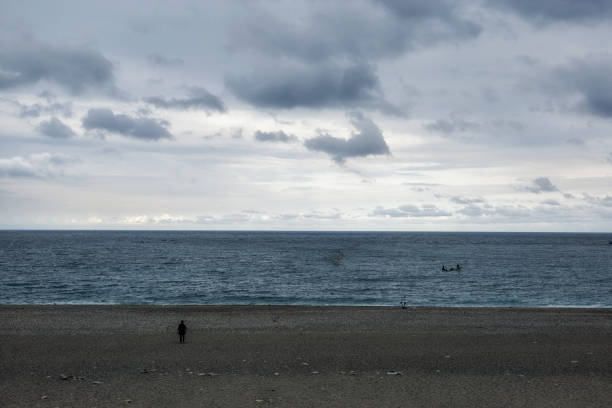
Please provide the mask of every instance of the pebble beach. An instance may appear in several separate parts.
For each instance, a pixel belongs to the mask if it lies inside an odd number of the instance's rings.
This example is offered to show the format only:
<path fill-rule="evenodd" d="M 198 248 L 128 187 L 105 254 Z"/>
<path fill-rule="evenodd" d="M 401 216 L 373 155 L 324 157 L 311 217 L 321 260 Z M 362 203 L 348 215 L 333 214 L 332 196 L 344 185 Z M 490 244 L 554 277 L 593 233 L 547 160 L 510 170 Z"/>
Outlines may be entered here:
<path fill-rule="evenodd" d="M 0 407 L 172 407 L 320 407 L 607 407 L 612 397 L 612 309 L 440 308 L 252 306 L 14 306 L 0 306 Z M 175 326 L 183 319 L 188 328 L 185 344 L 179 344 Z"/>

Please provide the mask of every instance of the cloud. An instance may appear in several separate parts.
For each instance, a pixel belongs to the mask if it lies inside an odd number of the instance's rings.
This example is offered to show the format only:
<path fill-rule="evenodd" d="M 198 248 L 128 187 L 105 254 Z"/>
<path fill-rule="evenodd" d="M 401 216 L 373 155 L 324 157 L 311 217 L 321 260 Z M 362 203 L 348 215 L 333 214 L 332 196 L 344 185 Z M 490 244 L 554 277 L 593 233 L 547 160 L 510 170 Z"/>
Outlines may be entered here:
<path fill-rule="evenodd" d="M 555 192 L 560 190 L 554 185 L 552 183 L 548 178 L 544 177 L 540 177 L 533 180 L 531 186 L 522 187 L 521 190 L 527 191 L 538 194 L 544 192 Z"/>
<path fill-rule="evenodd" d="M 450 198 L 450 201 L 454 202 L 454 203 L 467 205 L 484 203 L 486 202 L 484 199 L 480 198 L 469 198 L 458 196 L 454 196 Z"/>
<path fill-rule="evenodd" d="M 240 127 L 228 127 L 230 128 L 225 128 L 217 131 L 213 133 L 202 136 L 202 138 L 207 140 L 219 138 L 242 139 L 243 135 L 244 129 Z"/>
<path fill-rule="evenodd" d="M 434 122 L 424 125 L 425 129 L 429 131 L 442 133 L 447 134 L 458 132 L 464 132 L 475 131 L 479 130 L 480 126 L 478 123 L 467 121 L 457 118 L 451 118 L 450 120 L 440 119 Z"/>
<path fill-rule="evenodd" d="M 64 139 L 71 138 L 76 136 L 75 132 L 68 126 L 61 121 L 55 117 L 53 117 L 46 121 L 42 121 L 37 128 L 39 132 L 46 136 L 57 139 Z"/>
<path fill-rule="evenodd" d="M 589 21 L 606 19 L 612 16 L 612 3 L 606 0 L 539 0 L 535 1 L 531 0 L 489 0 L 488 3 L 496 7 L 514 12 L 524 18 L 538 24 L 558 22 L 576 22 L 580 23 Z"/>
<path fill-rule="evenodd" d="M 367 60 L 396 56 L 415 48 L 445 42 L 456 42 L 476 37 L 482 32 L 479 25 L 462 17 L 457 2 L 442 0 L 435 1 L 423 0 L 381 0 L 377 1 L 354 1 L 349 8 L 342 2 L 310 2 L 307 8 L 293 6 L 289 11 L 279 7 L 248 7 L 243 19 L 231 31 L 231 47 L 259 51 L 269 55 L 302 60 L 311 63 L 340 59 Z"/>
<path fill-rule="evenodd" d="M 11 178 L 29 178 L 44 179 L 59 174 L 61 167 L 76 161 L 75 159 L 62 155 L 56 155 L 45 153 L 34 154 L 27 157 L 18 156 L 5 159 L 0 159 L 0 177 Z"/>
<path fill-rule="evenodd" d="M 420 206 L 413 205 L 407 204 L 409 205 L 403 205 L 396 208 L 388 208 L 378 207 L 369 215 L 374 216 L 393 217 L 391 218 L 402 217 L 440 217 L 451 216 L 452 213 L 442 210 L 431 204 L 424 204 Z"/>
<path fill-rule="evenodd" d="M 293 135 L 287 135 L 284 131 L 268 132 L 264 132 L 257 130 L 254 134 L 255 139 L 262 142 L 277 142 L 288 143 L 297 141 L 297 138 Z"/>
<path fill-rule="evenodd" d="M 189 87 L 188 90 L 190 97 L 182 99 L 173 98 L 171 99 L 166 99 L 160 96 L 145 98 L 144 101 L 153 105 L 158 108 L 173 109 L 186 110 L 195 109 L 212 110 L 220 112 L 224 112 L 227 110 L 225 105 L 221 99 L 207 91 L 205 88 L 199 87 Z"/>
<path fill-rule="evenodd" d="M 156 215 L 142 214 L 132 215 L 124 217 L 104 220 L 101 222 L 119 225 L 125 224 L 128 225 L 191 225 L 195 226 L 200 225 L 225 225 L 251 223 L 254 225 L 268 225 L 276 221 L 284 221 L 293 222 L 319 220 L 323 221 L 338 220 L 342 219 L 342 214 L 336 211 L 330 212 L 309 212 L 291 213 L 273 214 L 252 210 L 245 210 L 235 213 L 208 215 L 200 215 L 192 216 L 166 213 Z"/>
<path fill-rule="evenodd" d="M 489 205 L 479 206 L 474 204 L 470 204 L 457 211 L 457 213 L 471 218 L 478 218 L 482 217 L 487 219 L 489 222 L 513 219 L 522 219 L 526 220 L 532 218 L 538 218 L 538 215 L 534 215 L 534 210 L 523 206 L 507 206 L 509 205 L 493 206 Z"/>
<path fill-rule="evenodd" d="M 49 103 L 45 105 L 40 104 L 36 103 L 31 105 L 19 104 L 21 109 L 19 116 L 22 118 L 31 117 L 38 117 L 44 114 L 60 114 L 66 117 L 72 116 L 72 103 Z"/>
<path fill-rule="evenodd" d="M 576 146 L 585 146 L 586 144 L 586 143 L 583 139 L 576 137 L 572 137 L 567 139 L 566 138 L 566 143 Z"/>
<path fill-rule="evenodd" d="M 603 55 L 592 55 L 586 58 L 578 59 L 574 59 L 568 64 L 561 66 L 554 70 L 553 74 L 558 86 L 565 90 L 576 94 L 580 97 L 580 101 L 575 107 L 577 110 L 584 111 L 593 115 L 605 118 L 612 118 L 612 83 L 609 81 L 612 76 L 612 55 L 605 54 Z"/>
<path fill-rule="evenodd" d="M 609 152 L 606 158 L 607 163 L 612 164 L 612 151 L 610 154 Z"/>
<path fill-rule="evenodd" d="M 21 48 L 3 49 L 0 53 L 0 89 L 7 89 L 22 86 L 33 85 L 41 81 L 48 81 L 56 83 L 73 94 L 80 94 L 90 88 L 103 88 L 111 91 L 115 90 L 114 85 L 113 64 L 101 54 L 96 51 L 85 49 L 65 48 L 37 45 L 39 46 L 25 46 Z"/>
<path fill-rule="evenodd" d="M 553 206 L 560 206 L 560 203 L 556 200 L 550 199 L 540 202 L 543 204 Z"/>
<path fill-rule="evenodd" d="M 584 194 L 584 200 L 590 203 L 591 204 L 598 206 L 608 207 L 612 207 L 612 197 L 608 195 L 604 197 L 596 196 L 592 196 L 588 194 Z"/>
<path fill-rule="evenodd" d="M 299 107 L 313 108 L 328 107 L 371 107 L 392 112 L 398 110 L 382 99 L 378 77 L 370 65 L 362 64 L 357 64 L 344 68 L 333 66 L 289 66 L 275 69 L 261 70 L 249 76 L 228 76 L 225 81 L 227 87 L 238 97 L 257 107 L 289 109 Z"/>
<path fill-rule="evenodd" d="M 319 136 L 306 140 L 304 144 L 307 149 L 314 151 L 320 151 L 329 154 L 335 162 L 342 164 L 347 158 L 354 157 L 363 157 L 371 155 L 380 155 L 384 154 L 389 155 L 390 151 L 383 136 L 382 132 L 375 123 L 358 112 L 354 112 L 350 114 L 352 124 L 358 132 L 353 132 L 349 139 L 334 137 L 326 133 L 321 133 Z"/>
<path fill-rule="evenodd" d="M 109 109 L 102 108 L 98 109 L 89 109 L 88 113 L 82 120 L 83 127 L 88 130 L 101 130 L 116 133 L 124 136 L 142 140 L 153 141 L 164 139 L 172 139 L 173 137 L 167 129 L 168 122 L 149 118 L 133 118 L 127 115 L 121 114 L 115 114 Z"/>
<path fill-rule="evenodd" d="M 180 58 L 168 58 L 161 55 L 157 53 L 151 53 L 146 56 L 147 61 L 150 65 L 157 66 L 175 66 L 184 64 L 184 60 Z"/>
<path fill-rule="evenodd" d="M 490 213 L 486 210 L 477 205 L 473 204 L 469 204 L 456 212 L 460 214 L 470 217 L 480 217 L 486 215 L 490 215 Z"/>
<path fill-rule="evenodd" d="M 307 212 L 284 214 L 276 215 L 270 218 L 290 221 L 295 220 L 338 220 L 342 218 L 342 214 L 338 212 L 325 213 L 324 212 L 313 212 Z"/>

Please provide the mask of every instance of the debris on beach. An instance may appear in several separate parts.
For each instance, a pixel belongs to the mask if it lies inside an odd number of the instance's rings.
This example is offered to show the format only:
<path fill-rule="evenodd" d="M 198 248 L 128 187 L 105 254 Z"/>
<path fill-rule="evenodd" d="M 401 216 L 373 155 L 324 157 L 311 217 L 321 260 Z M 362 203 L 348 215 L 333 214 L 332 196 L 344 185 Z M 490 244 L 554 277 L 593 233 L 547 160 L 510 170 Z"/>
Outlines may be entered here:
<path fill-rule="evenodd" d="M 212 372 L 200 372 L 202 373 L 197 373 L 198 376 L 219 376 L 220 374 Z"/>
<path fill-rule="evenodd" d="M 311 373 L 312 375 L 316 375 L 320 373 L 319 371 L 312 371 Z"/>
<path fill-rule="evenodd" d="M 85 377 L 79 376 L 70 375 L 60 374 L 60 378 L 65 381 L 72 380 L 77 380 L 84 381 L 85 379 Z"/>
<path fill-rule="evenodd" d="M 142 368 L 141 370 L 141 374 L 143 374 L 152 373 L 157 371 L 157 369 Z"/>
<path fill-rule="evenodd" d="M 385 374 L 390 375 L 400 376 L 402 375 L 401 372 L 397 371 L 387 371 L 387 373 Z"/>
<path fill-rule="evenodd" d="M 100 385 L 103 383 L 100 381 L 92 381 L 92 384 L 96 385 Z"/>

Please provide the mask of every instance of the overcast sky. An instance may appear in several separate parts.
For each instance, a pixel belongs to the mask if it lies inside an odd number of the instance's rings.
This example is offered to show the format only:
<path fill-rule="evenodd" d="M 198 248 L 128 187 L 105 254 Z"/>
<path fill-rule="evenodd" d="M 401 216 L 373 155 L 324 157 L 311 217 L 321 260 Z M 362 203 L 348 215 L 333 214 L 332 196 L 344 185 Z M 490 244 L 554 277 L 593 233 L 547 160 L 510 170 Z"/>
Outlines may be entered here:
<path fill-rule="evenodd" d="M 612 2 L 604 0 L 523 0 L 435 1 L 430 0 L 169 2 L 137 1 L 0 1 L 0 228 L 363 230 L 612 231 Z"/>

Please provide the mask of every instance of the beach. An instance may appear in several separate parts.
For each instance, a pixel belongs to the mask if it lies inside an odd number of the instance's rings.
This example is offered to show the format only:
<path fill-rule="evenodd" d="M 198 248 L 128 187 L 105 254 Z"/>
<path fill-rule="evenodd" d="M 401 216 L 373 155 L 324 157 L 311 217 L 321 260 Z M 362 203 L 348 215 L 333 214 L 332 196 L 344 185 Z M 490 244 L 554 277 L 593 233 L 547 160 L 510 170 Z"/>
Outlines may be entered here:
<path fill-rule="evenodd" d="M 0 407 L 170 407 L 267 407 L 608 407 L 612 398 L 612 309 L 482 308 L 253 306 L 16 306 L 0 305 Z M 176 326 L 183 319 L 188 327 L 185 343 L 179 344 Z"/>

